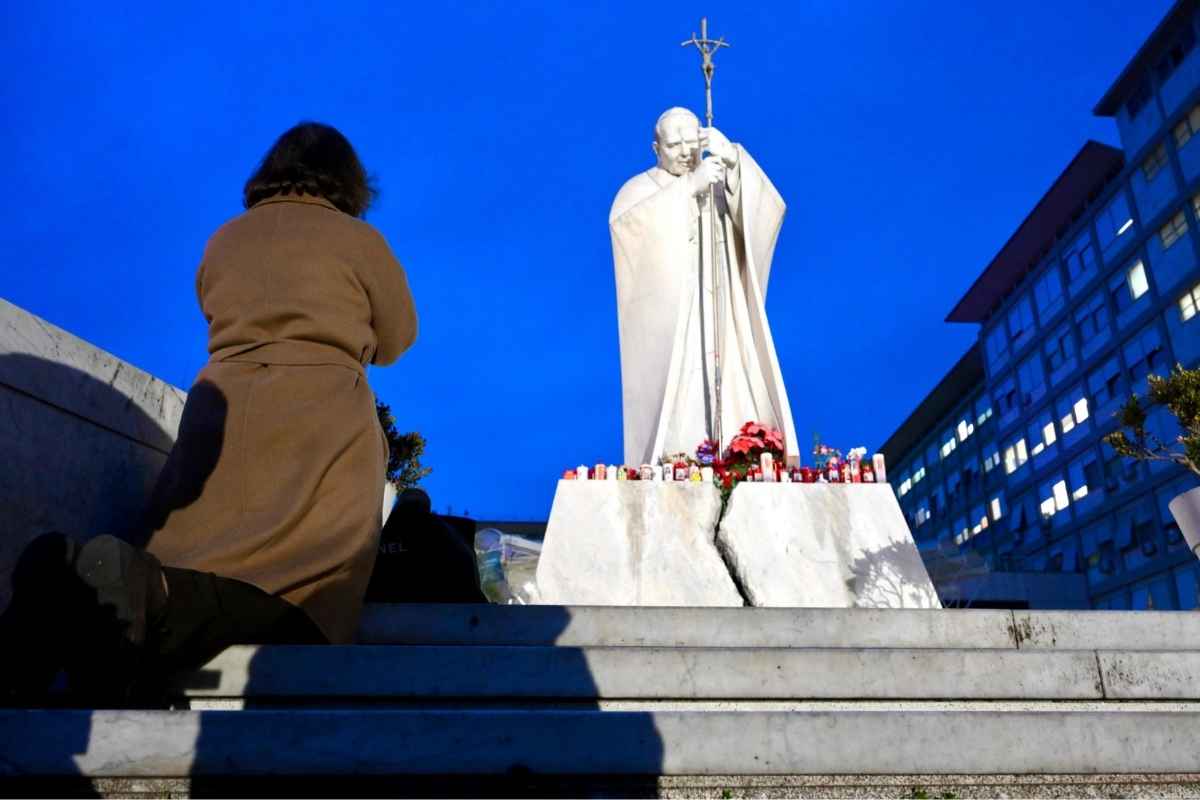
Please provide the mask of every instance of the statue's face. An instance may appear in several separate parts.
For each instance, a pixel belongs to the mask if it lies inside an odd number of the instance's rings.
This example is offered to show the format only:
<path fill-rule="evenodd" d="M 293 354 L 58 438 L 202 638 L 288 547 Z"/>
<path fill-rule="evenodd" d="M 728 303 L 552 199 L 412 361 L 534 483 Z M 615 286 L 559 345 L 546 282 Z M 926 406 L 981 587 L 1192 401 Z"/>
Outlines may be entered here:
<path fill-rule="evenodd" d="M 699 126 L 697 118 L 684 114 L 675 114 L 664 120 L 659 129 L 654 146 L 660 167 L 670 173 L 677 176 L 685 174 L 694 167 L 700 153 Z"/>

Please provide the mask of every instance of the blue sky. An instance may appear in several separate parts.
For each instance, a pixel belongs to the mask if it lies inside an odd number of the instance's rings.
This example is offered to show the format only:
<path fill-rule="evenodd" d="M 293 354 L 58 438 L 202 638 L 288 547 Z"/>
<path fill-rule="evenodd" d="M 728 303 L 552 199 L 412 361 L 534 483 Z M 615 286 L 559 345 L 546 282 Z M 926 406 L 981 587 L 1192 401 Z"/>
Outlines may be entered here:
<path fill-rule="evenodd" d="M 406 266 L 421 318 L 421 339 L 395 367 L 371 370 L 371 382 L 405 428 L 427 436 L 428 488 L 438 508 L 490 519 L 545 519 L 563 468 L 621 458 L 619 358 L 607 210 L 622 181 L 651 164 L 652 124 L 660 111 L 677 103 L 703 110 L 703 85 L 695 52 L 679 47 L 707 13 L 711 31 L 734 44 L 717 56 L 715 124 L 751 151 L 788 203 L 766 302 L 802 445 L 817 431 L 834 445 L 879 447 L 974 340 L 977 326 L 945 324 L 943 318 L 1088 137 L 1117 145 L 1113 120 L 1093 117 L 1090 110 L 1170 6 L 1169 0 L 1017 0 L 1007 3 L 793 1 L 750 3 L 364 3 L 329 3 L 80 4 L 8 3 L 0 14 L 1 151 L 7 155 L 0 246 L 0 296 L 184 389 L 205 361 L 205 327 L 194 297 L 193 274 L 208 235 L 240 209 L 240 187 L 273 138 L 300 119 L 324 120 L 345 132 L 381 185 L 382 199 L 369 215 Z"/>

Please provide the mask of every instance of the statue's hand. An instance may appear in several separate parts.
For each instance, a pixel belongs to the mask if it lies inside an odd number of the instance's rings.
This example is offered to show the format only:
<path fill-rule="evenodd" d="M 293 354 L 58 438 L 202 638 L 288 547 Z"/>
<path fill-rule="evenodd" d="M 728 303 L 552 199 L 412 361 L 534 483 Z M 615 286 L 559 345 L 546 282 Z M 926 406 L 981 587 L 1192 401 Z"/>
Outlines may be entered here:
<path fill-rule="evenodd" d="M 723 184 L 725 177 L 725 166 L 721 159 L 714 156 L 708 156 L 687 176 L 692 193 L 696 195 L 706 193 L 712 184 Z"/>
<path fill-rule="evenodd" d="M 738 158 L 736 148 L 723 133 L 714 127 L 700 129 L 700 140 L 702 149 L 717 157 L 719 157 L 726 167 L 733 168 L 737 165 Z"/>

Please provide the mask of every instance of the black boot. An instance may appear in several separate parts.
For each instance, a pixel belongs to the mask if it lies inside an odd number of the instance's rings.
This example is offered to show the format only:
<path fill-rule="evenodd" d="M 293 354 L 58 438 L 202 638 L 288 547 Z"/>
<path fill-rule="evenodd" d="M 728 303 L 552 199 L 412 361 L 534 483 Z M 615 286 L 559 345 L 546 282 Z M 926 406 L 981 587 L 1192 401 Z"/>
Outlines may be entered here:
<path fill-rule="evenodd" d="M 161 565 L 155 557 L 111 535 L 100 535 L 81 547 L 73 565 L 78 581 L 91 595 L 90 602 L 80 622 L 78 639 L 66 664 L 72 692 L 91 705 L 127 705 L 134 702 L 137 688 L 145 676 L 147 662 L 146 643 L 148 632 L 154 629 L 166 609 L 167 597 Z"/>

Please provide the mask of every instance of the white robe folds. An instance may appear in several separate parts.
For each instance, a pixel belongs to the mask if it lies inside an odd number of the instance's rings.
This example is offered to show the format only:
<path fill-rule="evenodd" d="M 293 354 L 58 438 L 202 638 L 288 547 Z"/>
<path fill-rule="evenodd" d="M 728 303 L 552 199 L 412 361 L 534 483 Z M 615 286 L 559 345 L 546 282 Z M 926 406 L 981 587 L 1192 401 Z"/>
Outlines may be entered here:
<path fill-rule="evenodd" d="M 625 464 L 651 463 L 664 454 L 691 452 L 715 431 L 714 373 L 714 318 L 722 321 L 720 362 L 722 448 L 726 447 L 743 423 L 753 420 L 776 427 L 784 433 L 786 457 L 793 464 L 800 455 L 791 412 L 764 306 L 773 253 L 786 207 L 781 197 L 753 158 L 738 144 L 738 166 L 728 172 L 725 196 L 729 212 L 723 219 L 728 258 L 723 271 L 722 308 L 714 306 L 712 228 L 708 207 L 690 193 L 687 180 L 655 167 L 628 180 L 614 200 L 609 220 L 615 266 L 622 378 Z"/>

